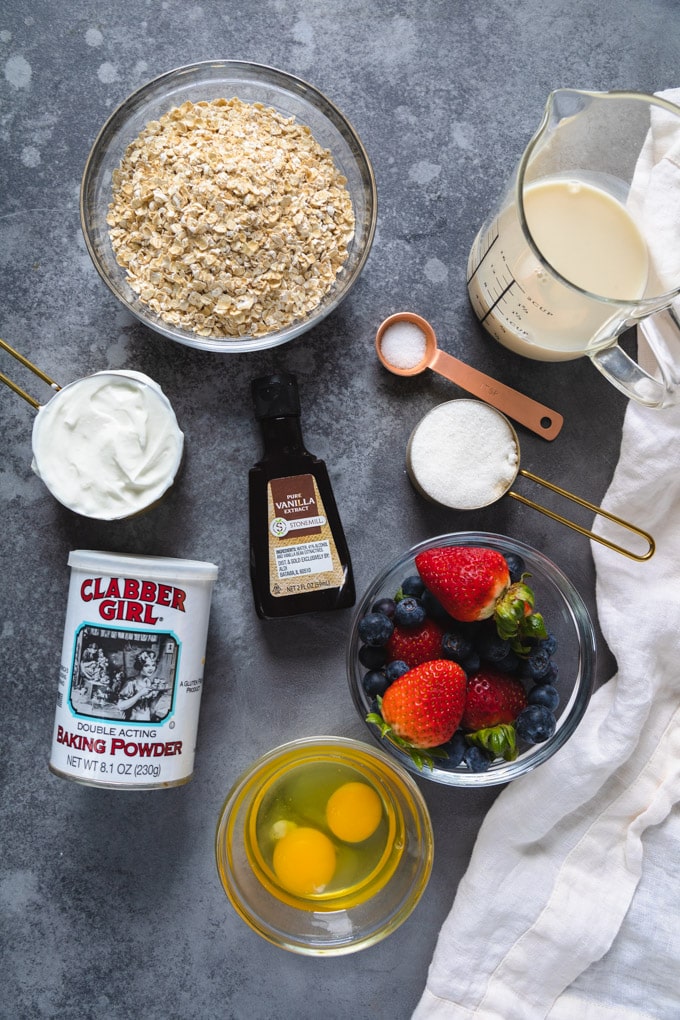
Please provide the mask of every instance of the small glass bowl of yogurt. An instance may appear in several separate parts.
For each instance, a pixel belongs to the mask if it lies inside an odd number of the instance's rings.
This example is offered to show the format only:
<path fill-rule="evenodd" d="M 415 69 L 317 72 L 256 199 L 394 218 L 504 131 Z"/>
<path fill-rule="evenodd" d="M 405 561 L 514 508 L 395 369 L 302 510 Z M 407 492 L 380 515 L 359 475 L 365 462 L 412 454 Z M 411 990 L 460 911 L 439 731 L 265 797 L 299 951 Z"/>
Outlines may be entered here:
<path fill-rule="evenodd" d="M 130 370 L 99 371 L 64 386 L 47 402 L 38 408 L 32 431 L 33 469 L 56 499 L 67 508 L 85 517 L 109 521 L 127 518 L 147 510 L 159 501 L 173 485 L 182 463 L 184 438 L 169 400 L 155 381 L 142 373 Z"/>

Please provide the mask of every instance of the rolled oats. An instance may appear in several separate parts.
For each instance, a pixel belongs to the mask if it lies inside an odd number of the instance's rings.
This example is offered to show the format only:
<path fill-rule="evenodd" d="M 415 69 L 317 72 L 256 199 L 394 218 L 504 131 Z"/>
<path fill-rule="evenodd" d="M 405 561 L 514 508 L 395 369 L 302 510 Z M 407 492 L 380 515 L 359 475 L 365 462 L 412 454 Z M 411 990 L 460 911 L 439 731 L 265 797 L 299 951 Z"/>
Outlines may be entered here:
<path fill-rule="evenodd" d="M 206 337 L 255 337 L 286 327 L 315 309 L 333 284 L 346 259 L 356 223 L 346 179 L 335 166 L 331 153 L 316 142 L 309 128 L 259 103 L 248 104 L 236 98 L 195 103 L 187 102 L 148 124 L 127 149 L 113 176 L 113 195 L 106 218 L 113 250 L 133 290 L 162 320 Z"/>

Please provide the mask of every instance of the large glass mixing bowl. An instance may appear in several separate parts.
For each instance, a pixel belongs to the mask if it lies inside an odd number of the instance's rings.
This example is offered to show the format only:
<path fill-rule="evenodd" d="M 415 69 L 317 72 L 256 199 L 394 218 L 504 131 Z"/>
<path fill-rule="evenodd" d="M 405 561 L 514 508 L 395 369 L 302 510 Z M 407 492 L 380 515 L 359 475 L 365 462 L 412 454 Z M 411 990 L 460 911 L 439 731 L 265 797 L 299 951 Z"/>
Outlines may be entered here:
<path fill-rule="evenodd" d="M 176 68 L 145 84 L 125 100 L 110 116 L 93 144 L 83 174 L 80 201 L 81 224 L 87 249 L 99 274 L 111 291 L 138 320 L 169 339 L 191 347 L 218 352 L 256 351 L 284 344 L 317 325 L 346 298 L 361 272 L 373 243 L 377 216 L 377 192 L 373 170 L 367 154 L 357 134 L 342 113 L 317 88 L 283 71 L 245 61 L 209 61 Z M 335 280 L 318 305 L 299 320 L 261 336 L 204 337 L 191 330 L 169 324 L 146 305 L 127 282 L 125 269 L 118 264 L 112 247 L 106 217 L 112 197 L 112 174 L 121 162 L 127 148 L 150 122 L 188 101 L 193 103 L 235 97 L 248 104 L 260 103 L 308 127 L 317 142 L 331 153 L 336 167 L 346 177 L 355 219 L 355 230 L 347 258 Z"/>

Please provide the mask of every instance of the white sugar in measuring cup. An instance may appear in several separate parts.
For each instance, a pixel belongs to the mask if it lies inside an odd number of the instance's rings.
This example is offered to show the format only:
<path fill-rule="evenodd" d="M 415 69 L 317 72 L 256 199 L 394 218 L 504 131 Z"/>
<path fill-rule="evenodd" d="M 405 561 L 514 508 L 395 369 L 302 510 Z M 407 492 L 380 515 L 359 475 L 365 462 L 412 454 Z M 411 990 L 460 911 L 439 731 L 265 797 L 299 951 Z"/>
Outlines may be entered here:
<path fill-rule="evenodd" d="M 417 492 L 429 501 L 444 507 L 461 510 L 477 510 L 492 504 L 506 494 L 552 519 L 605 546 L 632 559 L 643 561 L 649 559 L 655 551 L 655 540 L 646 532 L 615 515 L 520 467 L 520 449 L 517 434 L 505 415 L 487 404 L 471 399 L 456 399 L 438 405 L 425 415 L 411 433 L 407 448 L 406 465 L 410 481 Z M 519 474 L 637 536 L 647 546 L 643 552 L 627 549 L 510 489 Z"/>
<path fill-rule="evenodd" d="M 487 375 L 438 348 L 434 329 L 428 321 L 413 312 L 398 312 L 385 319 L 378 328 L 375 344 L 378 357 L 384 367 L 394 374 L 406 377 L 417 375 L 429 368 L 506 414 L 535 433 L 548 440 L 555 439 L 563 426 L 563 415 Z"/>
<path fill-rule="evenodd" d="M 51 387 L 55 394 L 42 405 L 1 372 L 0 379 L 37 411 L 32 433 L 33 469 L 56 499 L 69 509 L 84 516 L 101 520 L 119 520 L 141 513 L 157 503 L 174 483 L 182 462 L 184 439 L 170 402 L 157 384 L 145 374 L 131 370 L 114 370 L 98 372 L 62 387 L 1 339 L 0 346 Z"/>

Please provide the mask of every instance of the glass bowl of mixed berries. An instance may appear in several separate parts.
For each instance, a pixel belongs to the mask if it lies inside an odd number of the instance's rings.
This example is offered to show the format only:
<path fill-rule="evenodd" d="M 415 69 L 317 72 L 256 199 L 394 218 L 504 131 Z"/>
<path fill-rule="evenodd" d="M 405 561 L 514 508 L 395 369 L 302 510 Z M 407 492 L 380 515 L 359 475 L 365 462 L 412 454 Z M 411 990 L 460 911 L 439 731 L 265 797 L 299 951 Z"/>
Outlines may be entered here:
<path fill-rule="evenodd" d="M 596 655 L 594 627 L 583 599 L 562 570 L 541 552 L 518 540 L 491 533 L 463 532 L 438 536 L 413 547 L 382 570 L 369 587 L 356 610 L 348 650 L 349 683 L 355 706 L 378 742 L 414 774 L 446 785 L 475 787 L 502 784 L 523 775 L 547 760 L 570 738 L 585 713 L 593 687 Z"/>

